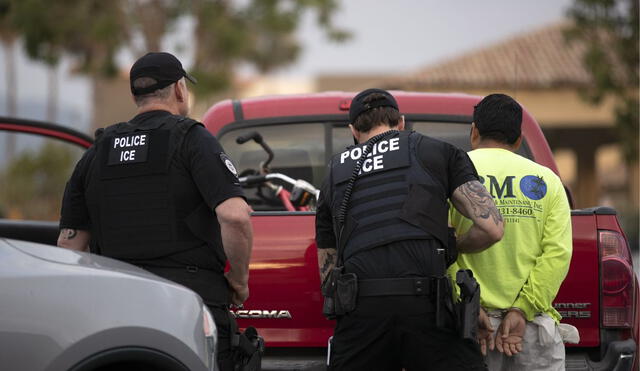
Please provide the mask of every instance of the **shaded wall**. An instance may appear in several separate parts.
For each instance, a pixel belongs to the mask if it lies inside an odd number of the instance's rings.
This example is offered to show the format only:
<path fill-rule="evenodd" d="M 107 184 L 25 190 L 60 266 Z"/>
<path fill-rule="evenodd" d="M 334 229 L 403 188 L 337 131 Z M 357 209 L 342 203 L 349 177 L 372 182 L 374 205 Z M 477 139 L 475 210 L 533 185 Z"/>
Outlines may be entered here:
<path fill-rule="evenodd" d="M 108 126 L 113 124 L 131 119 L 136 114 L 136 107 L 131 95 L 128 77 L 119 76 L 113 79 L 105 79 L 95 78 L 93 81 L 93 105 L 92 134 L 95 129 Z"/>

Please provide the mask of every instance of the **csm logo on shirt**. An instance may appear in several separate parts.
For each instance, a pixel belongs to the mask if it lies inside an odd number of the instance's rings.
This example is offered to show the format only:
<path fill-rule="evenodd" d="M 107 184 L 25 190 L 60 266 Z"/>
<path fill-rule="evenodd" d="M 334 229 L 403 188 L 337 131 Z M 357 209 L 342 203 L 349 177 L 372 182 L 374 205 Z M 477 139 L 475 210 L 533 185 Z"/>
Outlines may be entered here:
<path fill-rule="evenodd" d="M 485 187 L 489 189 L 490 194 L 495 198 L 501 199 L 506 198 L 516 198 L 514 191 L 514 181 L 517 176 L 507 176 L 502 179 L 502 182 L 493 175 L 486 175 L 489 181 L 489 185 L 487 186 L 485 177 L 480 176 L 480 181 Z M 519 185 L 521 192 L 528 198 L 532 200 L 540 200 L 546 195 L 547 189 L 546 183 L 542 177 L 534 175 L 528 175 L 521 178 Z"/>
<path fill-rule="evenodd" d="M 497 207 L 507 223 L 519 223 L 523 220 L 538 220 L 542 213 L 544 207 L 541 201 L 547 193 L 547 187 L 546 183 L 542 177 L 534 175 L 527 175 L 521 178 L 518 183 L 516 176 L 506 176 L 500 179 L 493 175 L 479 176 L 480 182 L 487 188 L 494 199 Z M 518 197 L 514 191 L 517 184 L 523 196 Z"/>

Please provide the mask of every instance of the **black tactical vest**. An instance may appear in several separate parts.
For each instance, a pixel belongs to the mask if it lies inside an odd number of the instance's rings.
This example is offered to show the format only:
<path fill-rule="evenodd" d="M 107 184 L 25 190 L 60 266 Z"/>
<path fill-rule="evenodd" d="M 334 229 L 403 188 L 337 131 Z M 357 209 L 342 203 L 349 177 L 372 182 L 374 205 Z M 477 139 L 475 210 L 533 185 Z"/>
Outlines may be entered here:
<path fill-rule="evenodd" d="M 193 126 L 202 124 L 184 117 L 172 115 L 150 125 L 139 126 L 128 123 L 121 123 L 108 127 L 96 141 L 96 154 L 92 179 L 89 183 L 88 206 L 92 221 L 92 252 L 124 260 L 155 259 L 215 242 L 220 239 L 215 233 L 217 222 L 213 212 L 205 204 L 188 172 L 170 171 L 172 162 L 176 161 L 186 134 Z"/>
<path fill-rule="evenodd" d="M 444 186 L 421 166 L 416 156 L 416 145 L 420 134 L 403 131 L 390 134 L 374 145 L 368 157 L 363 163 L 361 172 L 355 182 L 347 213 L 343 239 L 347 238 L 342 255 L 345 261 L 351 256 L 360 251 L 397 241 L 435 238 L 447 247 L 447 230 L 448 206 L 446 192 Z M 361 144 L 348 149 L 332 159 L 331 166 L 333 188 L 332 195 L 332 207 L 335 217 L 342 202 L 347 184 L 365 145 Z"/>

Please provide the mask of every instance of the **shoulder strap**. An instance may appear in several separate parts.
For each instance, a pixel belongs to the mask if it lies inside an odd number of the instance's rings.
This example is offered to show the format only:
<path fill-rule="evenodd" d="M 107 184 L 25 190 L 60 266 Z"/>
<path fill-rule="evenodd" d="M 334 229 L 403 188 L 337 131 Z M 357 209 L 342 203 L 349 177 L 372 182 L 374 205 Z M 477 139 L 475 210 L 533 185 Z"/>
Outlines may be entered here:
<path fill-rule="evenodd" d="M 170 152 L 168 157 L 172 158 L 175 153 L 179 153 L 183 145 L 186 136 L 190 129 L 196 125 L 200 125 L 204 127 L 201 123 L 195 120 L 182 116 L 173 115 L 166 119 L 165 125 L 169 124 L 169 125 L 173 124 L 175 126 L 170 130 L 174 131 L 174 135 L 172 135 Z"/>
<path fill-rule="evenodd" d="M 186 134 L 193 126 L 198 125 L 205 127 L 204 126 L 203 124 L 193 119 L 187 117 L 181 116 L 171 116 L 176 119 L 176 124 L 178 128 L 178 129 L 182 134 Z"/>
<path fill-rule="evenodd" d="M 117 129 L 122 126 L 120 125 L 126 124 L 123 122 L 111 125 L 104 128 L 99 128 L 95 130 L 94 135 L 94 145 L 98 146 L 97 145 L 102 143 L 105 139 L 107 137 L 115 132 L 117 132 Z"/>
<path fill-rule="evenodd" d="M 99 128 L 95 130 L 94 135 L 94 141 L 96 141 L 104 134 L 105 128 Z"/>

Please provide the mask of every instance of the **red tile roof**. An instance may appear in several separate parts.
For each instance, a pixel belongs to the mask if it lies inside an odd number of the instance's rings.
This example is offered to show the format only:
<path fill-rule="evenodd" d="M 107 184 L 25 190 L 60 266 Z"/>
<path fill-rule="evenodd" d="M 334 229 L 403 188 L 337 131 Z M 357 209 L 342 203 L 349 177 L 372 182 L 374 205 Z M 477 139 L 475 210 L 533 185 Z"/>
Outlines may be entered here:
<path fill-rule="evenodd" d="M 390 89 L 421 90 L 435 88 L 542 88 L 569 86 L 574 88 L 591 84 L 591 78 L 582 65 L 582 57 L 585 50 L 584 45 L 578 42 L 567 42 L 563 31 L 570 25 L 566 21 L 517 36 L 491 46 L 473 51 L 432 66 L 427 67 L 406 75 L 383 80 L 380 85 Z"/>

